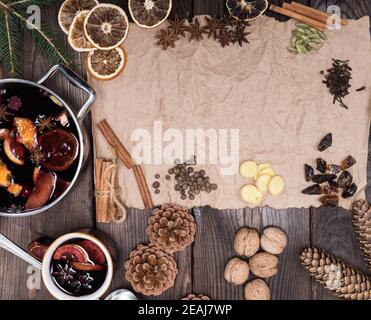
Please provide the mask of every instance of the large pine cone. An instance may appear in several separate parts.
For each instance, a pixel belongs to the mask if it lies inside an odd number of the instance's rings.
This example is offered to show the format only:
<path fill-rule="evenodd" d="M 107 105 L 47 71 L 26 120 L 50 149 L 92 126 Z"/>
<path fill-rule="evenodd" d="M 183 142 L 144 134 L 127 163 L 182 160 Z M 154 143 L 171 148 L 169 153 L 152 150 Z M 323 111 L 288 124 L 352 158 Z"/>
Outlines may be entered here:
<path fill-rule="evenodd" d="M 371 299 L 371 278 L 359 271 L 346 264 L 340 259 L 336 258 L 325 252 L 315 248 L 307 248 L 302 253 L 300 257 L 301 261 L 304 266 L 314 278 L 337 296 L 344 299 L 355 300 L 366 300 Z"/>
<path fill-rule="evenodd" d="M 354 202 L 352 207 L 353 211 L 353 223 L 357 237 L 364 255 L 366 261 L 370 270 L 371 270 L 371 209 L 370 205 L 367 201 L 363 200 L 358 200 Z"/>
<path fill-rule="evenodd" d="M 184 300 L 209 300 L 211 299 L 207 296 L 202 294 L 195 295 L 197 294 L 190 293 L 192 294 L 189 294 L 185 297 L 180 300 Z"/>
<path fill-rule="evenodd" d="M 145 295 L 160 295 L 160 294 L 174 285 L 175 278 L 178 272 L 176 263 L 172 256 L 164 251 L 159 247 L 153 244 L 145 245 L 140 244 L 135 250 L 133 250 L 130 254 L 129 260 L 124 264 L 126 272 L 125 274 L 126 278 L 132 285 L 134 290 Z"/>
<path fill-rule="evenodd" d="M 149 218 L 147 232 L 150 238 L 150 241 L 160 246 L 170 253 L 183 250 L 187 246 L 193 242 L 196 229 L 196 225 L 192 216 L 188 209 L 175 204 L 166 204 L 154 210 L 152 216 Z"/>

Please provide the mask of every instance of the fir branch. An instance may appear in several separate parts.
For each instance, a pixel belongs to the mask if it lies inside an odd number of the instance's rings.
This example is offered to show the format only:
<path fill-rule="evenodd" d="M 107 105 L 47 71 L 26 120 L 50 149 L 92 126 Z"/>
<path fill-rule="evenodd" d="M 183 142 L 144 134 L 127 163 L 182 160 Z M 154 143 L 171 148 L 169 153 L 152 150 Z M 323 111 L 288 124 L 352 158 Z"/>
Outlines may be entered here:
<path fill-rule="evenodd" d="M 59 40 L 57 35 L 52 32 L 47 26 L 43 25 L 39 28 L 27 19 L 28 18 L 16 11 L 11 11 L 11 14 L 18 18 L 20 22 L 21 27 L 25 32 L 29 32 L 34 40 L 46 57 L 50 64 L 62 63 L 68 66 L 71 60 L 68 52 Z"/>
<path fill-rule="evenodd" d="M 3 65 L 7 73 L 11 77 L 18 77 L 22 74 L 19 66 L 19 62 L 21 42 L 21 34 L 19 31 L 19 26 L 15 18 L 6 11 L 4 12 L 0 12 L 0 54 Z"/>
<path fill-rule="evenodd" d="M 22 6 L 32 6 L 30 5 L 44 6 L 53 5 L 59 2 L 59 0 L 20 0 L 9 3 L 9 4 L 11 7 Z"/>

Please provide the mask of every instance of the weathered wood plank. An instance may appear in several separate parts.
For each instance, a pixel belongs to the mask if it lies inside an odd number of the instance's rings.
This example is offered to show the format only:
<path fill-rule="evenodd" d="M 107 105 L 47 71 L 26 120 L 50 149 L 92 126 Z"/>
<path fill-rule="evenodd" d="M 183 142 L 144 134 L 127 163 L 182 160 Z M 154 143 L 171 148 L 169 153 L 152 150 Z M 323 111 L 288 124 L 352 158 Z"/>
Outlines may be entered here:
<path fill-rule="evenodd" d="M 284 251 L 279 257 L 280 261 L 280 266 L 278 274 L 273 277 L 268 281 L 271 291 L 272 299 L 277 300 L 309 300 L 311 297 L 310 291 L 311 287 L 311 280 L 304 269 L 301 265 L 299 259 L 299 255 L 302 249 L 310 244 L 309 209 L 294 209 L 276 210 L 269 208 L 261 208 L 262 223 L 261 226 L 262 231 L 266 227 L 273 226 L 278 227 L 285 231 L 288 237 L 288 245 Z"/>
<path fill-rule="evenodd" d="M 361 270 L 367 272 L 358 244 L 356 240 L 354 230 L 352 226 L 351 216 L 351 212 L 341 208 L 318 208 L 313 209 L 311 225 L 312 234 L 311 243 L 312 246 L 322 249 L 342 259 L 348 263 Z M 313 299 L 321 300 L 324 299 L 334 299 L 335 297 L 321 286 L 315 283 L 312 288 L 313 294 Z"/>
<path fill-rule="evenodd" d="M 208 295 L 212 299 L 243 299 L 243 286 L 235 286 L 228 283 L 224 278 L 224 268 L 229 259 L 236 256 L 233 247 L 233 240 L 236 232 L 248 222 L 252 223 L 250 226 L 254 228 L 259 228 L 260 222 L 258 217 L 259 215 L 257 210 L 228 210 L 220 211 L 208 208 L 203 208 L 200 212 L 195 215 L 197 226 L 197 233 L 196 240 L 193 246 L 192 288 L 194 293 Z"/>

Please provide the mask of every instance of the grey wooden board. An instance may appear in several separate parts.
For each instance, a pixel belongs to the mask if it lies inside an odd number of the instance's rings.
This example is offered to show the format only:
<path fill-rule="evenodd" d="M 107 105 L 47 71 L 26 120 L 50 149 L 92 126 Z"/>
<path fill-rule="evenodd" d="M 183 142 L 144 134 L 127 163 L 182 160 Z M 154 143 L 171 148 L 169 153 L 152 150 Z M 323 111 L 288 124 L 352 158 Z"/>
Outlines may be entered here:
<path fill-rule="evenodd" d="M 197 234 L 195 242 L 184 251 L 175 255 L 178 263 L 179 273 L 173 288 L 156 298 L 163 299 L 178 299 L 191 292 L 207 294 L 214 299 L 243 299 L 243 288 L 230 285 L 223 278 L 224 265 L 233 255 L 232 240 L 236 231 L 243 226 L 249 226 L 261 230 L 266 226 L 274 225 L 283 228 L 289 237 L 289 245 L 280 258 L 280 271 L 276 276 L 268 281 L 274 299 L 334 299 L 334 296 L 311 280 L 304 269 L 299 263 L 298 256 L 303 248 L 312 245 L 321 247 L 343 258 L 348 262 L 364 270 L 365 266 L 356 243 L 352 226 L 350 213 L 345 210 L 323 208 L 275 210 L 267 208 L 219 211 L 209 208 L 203 208 L 195 214 L 197 225 Z M 118 246 L 119 252 L 119 263 L 111 288 L 130 287 L 124 278 L 123 263 L 128 257 L 130 251 L 140 243 L 146 243 L 148 239 L 145 233 L 146 222 L 151 212 L 133 209 L 129 210 L 127 221 L 123 224 L 95 224 L 94 215 L 92 159 L 91 158 L 78 184 L 66 200 L 48 212 L 28 218 L 0 219 L 0 231 L 25 249 L 31 240 L 41 236 L 55 237 L 61 234 L 83 227 L 97 228 L 109 234 Z M 50 299 L 51 297 L 45 289 L 37 290 L 28 290 L 26 285 L 28 277 L 26 263 L 0 249 L 0 299 Z M 195 14 L 207 14 L 218 16 L 224 15 L 224 0 L 173 0 L 174 8 L 172 14 L 188 18 Z M 49 67 L 27 35 L 24 41 L 24 75 L 26 79 L 36 80 L 47 71 Z M 324 9 L 329 4 L 336 4 L 340 6 L 344 17 L 358 17 L 371 14 L 371 2 L 367 0 L 327 1 L 301 1 L 300 2 Z M 59 76 L 58 79 L 50 81 L 50 86 L 76 108 L 82 104 L 84 97 L 79 91 Z M 42 9 L 43 19 L 57 31 L 57 8 Z M 81 66 L 82 57 L 76 56 L 76 65 Z M 59 31 L 61 39 L 67 44 L 65 36 Z M 116 0 L 110 2 L 122 5 L 122 1 Z M 280 4 L 284 1 L 273 0 L 273 3 Z M 79 67 L 80 74 L 84 76 L 83 68 Z M 367 193 L 369 200 L 371 194 L 368 186 Z M 371 178 L 370 165 L 367 178 Z M 86 124 L 89 129 L 89 118 Z"/>

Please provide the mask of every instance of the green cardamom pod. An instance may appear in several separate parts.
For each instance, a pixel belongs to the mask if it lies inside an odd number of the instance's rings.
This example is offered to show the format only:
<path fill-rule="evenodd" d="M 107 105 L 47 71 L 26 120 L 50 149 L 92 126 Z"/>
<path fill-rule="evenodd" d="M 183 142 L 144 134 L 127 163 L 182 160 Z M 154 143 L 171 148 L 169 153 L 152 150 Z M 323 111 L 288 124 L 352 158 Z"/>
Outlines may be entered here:
<path fill-rule="evenodd" d="M 308 36 L 302 35 L 300 38 L 304 41 L 306 42 L 311 40 L 309 39 L 311 38 L 306 37 Z"/>
<path fill-rule="evenodd" d="M 322 46 L 314 42 L 309 42 L 308 45 L 310 47 L 318 50 L 318 49 Z"/>
<path fill-rule="evenodd" d="M 294 30 L 293 33 L 294 36 L 299 37 L 300 37 L 302 33 L 297 30 Z"/>
<path fill-rule="evenodd" d="M 288 47 L 287 46 L 288 51 L 294 53 L 298 53 L 297 49 L 294 47 L 290 47 L 292 46 Z"/>
<path fill-rule="evenodd" d="M 313 33 L 317 34 L 319 30 L 313 27 L 310 27 L 309 30 Z"/>
<path fill-rule="evenodd" d="M 320 37 L 324 40 L 328 39 L 327 38 L 327 37 L 326 33 L 320 30 L 318 30 L 318 33 Z"/>
<path fill-rule="evenodd" d="M 291 44 L 294 48 L 298 39 L 296 38 L 298 37 L 293 36 L 291 39 Z"/>
<path fill-rule="evenodd" d="M 298 28 L 295 30 L 302 34 L 305 34 L 305 29 L 301 28 Z"/>
<path fill-rule="evenodd" d="M 310 26 L 306 24 L 301 22 L 297 22 L 296 24 L 295 22 L 296 27 L 304 29 L 309 29 L 310 27 Z"/>

